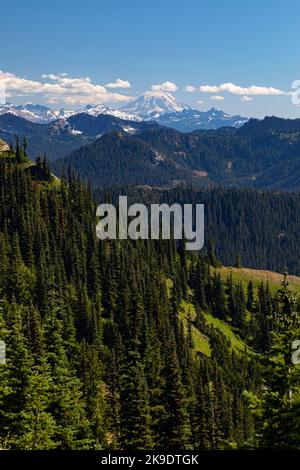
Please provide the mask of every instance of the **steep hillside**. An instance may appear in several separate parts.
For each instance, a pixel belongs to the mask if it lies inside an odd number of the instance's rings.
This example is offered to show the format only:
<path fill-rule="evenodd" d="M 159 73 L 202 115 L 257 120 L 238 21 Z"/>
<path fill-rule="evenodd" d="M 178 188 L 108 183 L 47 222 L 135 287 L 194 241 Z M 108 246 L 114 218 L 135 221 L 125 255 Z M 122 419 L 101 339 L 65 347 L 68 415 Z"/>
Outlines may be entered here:
<path fill-rule="evenodd" d="M 263 446 L 264 417 L 254 418 L 244 394 L 252 394 L 257 406 L 263 406 L 269 390 L 273 397 L 283 387 L 290 387 L 293 374 L 290 363 L 275 369 L 279 384 L 267 382 L 268 375 L 283 357 L 290 356 L 291 341 L 299 335 L 298 319 L 299 305 L 284 282 L 272 291 L 266 282 L 250 285 L 244 281 L 248 271 L 235 270 L 233 277 L 228 277 L 229 269 L 219 267 L 211 248 L 205 253 L 186 253 L 182 243 L 176 244 L 173 240 L 99 241 L 96 237 L 96 205 L 87 186 L 82 184 L 71 174 L 57 186 L 45 161 L 29 162 L 25 145 L 9 157 L 0 158 L 1 193 L 0 198 L 0 337 L 6 343 L 6 363 L 0 366 L 1 399 L 0 444 L 3 449 L 146 449 L 225 449 Z M 298 404 L 299 383 L 293 383 L 292 398 L 287 402 L 293 418 L 286 416 L 286 400 L 282 397 L 276 410 L 268 410 L 268 419 L 282 418 L 280 431 L 298 423 L 293 417 Z M 237 191 L 232 191 L 233 199 L 226 195 L 227 204 L 236 201 Z M 297 443 L 297 438 L 284 431 L 289 441 Z M 214 429 L 215 434 L 207 438 L 207 429 Z M 278 432 L 276 428 L 271 438 L 276 441 Z"/>
<path fill-rule="evenodd" d="M 133 136 L 129 138 L 123 133 L 119 133 L 115 132 L 104 136 L 91 145 L 83 147 L 74 152 L 70 155 L 53 163 L 53 169 L 58 172 L 69 165 L 83 178 L 89 181 L 93 187 L 110 187 L 116 185 L 122 186 L 129 185 L 149 185 L 172 186 L 179 184 L 183 179 L 192 183 L 202 177 L 191 169 L 158 151 L 149 143 L 144 141 L 138 136 Z"/>

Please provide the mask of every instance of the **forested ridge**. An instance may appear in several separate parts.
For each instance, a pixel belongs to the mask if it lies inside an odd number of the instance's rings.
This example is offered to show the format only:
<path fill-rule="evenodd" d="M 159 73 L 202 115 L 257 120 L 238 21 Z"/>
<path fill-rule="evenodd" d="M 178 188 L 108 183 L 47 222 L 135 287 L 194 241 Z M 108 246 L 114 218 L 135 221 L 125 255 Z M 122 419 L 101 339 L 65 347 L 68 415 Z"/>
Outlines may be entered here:
<path fill-rule="evenodd" d="M 48 124 L 38 124 L 8 113 L 0 116 L 0 138 L 13 145 L 16 136 L 27 137 L 30 156 L 34 158 L 41 154 L 46 154 L 48 159 L 53 162 L 53 169 L 57 173 L 70 163 L 83 178 L 87 178 L 94 187 L 108 187 L 112 186 L 145 184 L 163 187 L 171 187 L 184 183 L 189 186 L 204 187 L 220 184 L 226 186 L 247 187 L 272 190 L 299 191 L 299 181 L 300 169 L 299 164 L 300 120 L 267 117 L 262 120 L 252 119 L 240 128 L 226 127 L 214 130 L 200 130 L 186 133 L 165 127 L 153 122 L 141 122 L 129 121 L 106 115 L 93 116 L 83 113 L 54 121 Z"/>
<path fill-rule="evenodd" d="M 242 266 L 259 269 L 268 269 L 279 272 L 287 271 L 291 274 L 300 275 L 299 240 L 300 214 L 300 194 L 275 191 L 258 191 L 250 189 L 228 188 L 221 187 L 206 189 L 182 187 L 165 190 L 159 188 L 139 187 L 116 188 L 110 191 L 111 196 L 116 204 L 120 194 L 128 194 L 129 203 L 141 202 L 148 205 L 152 203 L 183 204 L 204 204 L 205 214 L 205 234 L 206 244 L 209 240 L 213 242 L 217 256 L 224 265 L 234 266 L 238 260 Z M 93 193 L 97 201 L 102 201 L 107 191 L 97 190 Z"/>
<path fill-rule="evenodd" d="M 254 284 L 221 277 L 218 271 L 219 263 L 211 243 L 203 254 L 190 255 L 184 251 L 184 243 L 177 244 L 173 241 L 100 241 L 96 239 L 96 204 L 88 186 L 83 185 L 71 172 L 56 185 L 45 162 L 39 159 L 35 170 L 25 170 L 26 148 L 18 149 L 17 154 L 0 160 L 0 337 L 7 344 L 7 363 L 0 365 L 0 444 L 2 449 L 177 449 L 273 448 L 300 447 L 299 411 L 299 367 L 291 365 L 291 342 L 299 336 L 299 303 L 284 280 L 279 290 L 273 290 L 265 283 Z"/>
<path fill-rule="evenodd" d="M 0 138 L 14 146 L 16 134 L 21 138 L 26 137 L 28 140 L 28 150 L 32 159 L 42 154 L 47 154 L 48 160 L 54 160 L 64 156 L 76 149 L 92 142 L 100 136 L 113 131 L 124 131 L 125 128 L 138 133 L 159 125 L 153 123 L 129 121 L 112 116 L 101 114 L 97 116 L 81 113 L 66 118 L 58 119 L 47 124 L 32 122 L 8 112 L 5 114 L 0 114 Z"/>
<path fill-rule="evenodd" d="M 170 128 L 157 126 L 146 128 L 140 133 L 132 135 L 127 132 L 114 132 L 104 135 L 93 143 L 77 149 L 53 163 L 56 172 L 70 164 L 83 178 L 87 178 L 94 187 L 105 187 L 142 184 L 167 188 L 177 186 L 179 183 L 197 187 L 208 187 L 217 185 L 254 188 L 260 190 L 299 191 L 299 176 L 300 120 L 281 119 L 273 116 L 260 120 L 252 119 L 238 129 L 227 127 L 209 131 L 199 130 L 188 133 L 183 133 Z"/>

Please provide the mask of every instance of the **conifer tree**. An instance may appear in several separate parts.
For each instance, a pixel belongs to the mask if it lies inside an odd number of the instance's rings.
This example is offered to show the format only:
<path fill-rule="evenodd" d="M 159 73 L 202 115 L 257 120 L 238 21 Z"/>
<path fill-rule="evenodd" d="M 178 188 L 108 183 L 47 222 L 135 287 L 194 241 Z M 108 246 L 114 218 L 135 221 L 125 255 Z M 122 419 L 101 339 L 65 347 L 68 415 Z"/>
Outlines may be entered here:
<path fill-rule="evenodd" d="M 279 308 L 274 319 L 274 329 L 271 334 L 270 354 L 265 361 L 265 379 L 263 391 L 261 397 L 246 393 L 252 409 L 258 420 L 259 425 L 254 444 L 259 447 L 275 449 L 285 449 L 289 448 L 300 449 L 300 423 L 299 419 L 300 401 L 300 366 L 292 364 L 291 357 L 293 340 L 300 338 L 300 324 L 298 308 L 295 297 L 288 289 L 288 283 L 285 275 L 281 288 L 278 292 L 276 300 Z"/>
<path fill-rule="evenodd" d="M 121 448 L 128 450 L 133 449 L 137 450 L 142 449 L 152 449 L 151 418 L 149 408 L 147 383 L 146 382 L 144 372 L 137 353 L 131 352 L 128 358 L 128 364 L 124 365 L 122 369 L 120 398 L 121 408 Z"/>

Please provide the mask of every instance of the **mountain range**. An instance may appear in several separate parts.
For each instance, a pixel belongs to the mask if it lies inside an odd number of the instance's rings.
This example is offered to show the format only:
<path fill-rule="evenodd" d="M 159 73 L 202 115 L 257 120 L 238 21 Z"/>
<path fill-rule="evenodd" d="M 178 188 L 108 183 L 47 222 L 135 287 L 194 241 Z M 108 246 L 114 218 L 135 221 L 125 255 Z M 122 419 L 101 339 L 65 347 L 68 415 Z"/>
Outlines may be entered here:
<path fill-rule="evenodd" d="M 163 117 L 167 121 L 172 113 L 163 114 L 157 121 L 142 121 L 127 120 L 108 114 L 79 113 L 44 124 L 32 122 L 10 113 L 0 116 L 0 139 L 10 144 L 14 143 L 16 135 L 21 139 L 26 136 L 28 143 L 28 153 L 32 159 L 45 153 L 49 161 L 59 160 L 53 170 L 58 169 L 71 163 L 80 175 L 90 180 L 94 187 L 111 185 L 146 185 L 168 187 L 184 183 L 198 186 L 217 184 L 225 185 L 246 186 L 259 189 L 279 189 L 293 191 L 300 191 L 300 119 L 290 120 L 273 117 L 268 117 L 262 120 L 251 119 L 240 127 L 228 126 L 213 130 L 209 129 L 195 130 L 191 132 L 182 132 L 173 128 L 161 126 Z M 221 116 L 216 109 L 213 113 L 216 120 Z M 184 114 L 190 111 L 186 109 L 178 112 Z"/>
<path fill-rule="evenodd" d="M 76 112 L 60 111 L 51 122 L 44 122 L 54 116 L 47 107 L 36 105 L 14 106 L 5 104 L 6 113 L 0 114 L 0 139 L 10 144 L 14 143 L 17 134 L 21 140 L 25 136 L 28 141 L 28 153 L 32 159 L 44 153 L 50 161 L 59 160 L 54 169 L 71 163 L 80 175 L 90 180 L 94 187 L 110 185 L 155 185 L 168 187 L 184 183 L 199 186 L 215 184 L 245 186 L 260 189 L 279 189 L 296 191 L 300 190 L 300 166 L 298 157 L 300 150 L 300 120 L 292 120 L 270 117 L 260 120 L 232 116 L 214 108 L 206 112 L 194 110 L 177 102 L 171 94 L 158 92 L 148 92 L 117 113 L 103 105 L 86 107 Z M 43 123 L 28 118 L 33 112 Z M 20 116 L 26 114 L 26 119 Z"/>
<path fill-rule="evenodd" d="M 161 125 L 173 128 L 183 132 L 190 132 L 194 130 L 201 129 L 207 130 L 212 129 L 217 129 L 226 126 L 236 127 L 237 128 L 248 122 L 248 118 L 237 115 L 230 115 L 219 109 L 213 108 L 205 112 L 190 108 L 186 108 L 178 112 L 166 113 L 158 117 L 157 122 Z"/>
<path fill-rule="evenodd" d="M 118 131 L 130 134 L 142 132 L 149 128 L 158 127 L 160 126 L 154 122 L 124 120 L 108 114 L 100 114 L 97 116 L 85 113 L 75 114 L 67 118 L 61 118 L 46 124 L 42 124 L 33 122 L 10 113 L 0 115 L 0 138 L 13 146 L 17 135 L 21 140 L 26 137 L 28 144 L 28 152 L 31 158 L 36 158 L 38 155 L 45 154 L 49 160 L 55 160 L 69 153 L 73 150 L 92 142 L 106 133 L 114 131 Z"/>
<path fill-rule="evenodd" d="M 55 162 L 54 166 L 55 172 L 70 164 L 82 177 L 90 181 L 94 187 L 138 185 L 146 185 L 164 187 L 172 187 L 184 184 L 195 186 L 208 186 L 215 185 L 249 187 L 257 189 L 275 189 L 293 191 L 300 191 L 300 119 L 289 120 L 273 117 L 268 117 L 261 121 L 253 119 L 240 128 L 225 127 L 217 130 L 199 131 L 188 133 L 182 133 L 173 129 L 158 126 L 145 128 L 134 134 L 130 134 L 118 131 L 104 135 L 93 143 L 75 150 L 69 155 Z"/>
<path fill-rule="evenodd" d="M 43 105 L 29 103 L 22 105 L 15 105 L 8 103 L 0 107 L 0 116 L 9 113 L 38 124 L 48 124 L 58 119 L 66 119 L 79 114 L 87 114 L 96 117 L 100 115 L 106 115 L 129 121 L 155 121 L 161 124 L 184 132 L 199 129 L 213 129 L 225 126 L 231 126 L 238 127 L 247 122 L 248 118 L 237 116 L 232 116 L 214 108 L 208 111 L 199 111 L 179 102 L 172 94 L 158 91 L 150 91 L 143 94 L 137 99 L 120 109 L 113 109 L 103 104 L 93 105 L 88 105 L 77 110 L 65 110 L 67 109 L 53 110 Z"/>
<path fill-rule="evenodd" d="M 89 143 L 107 133 L 113 131 L 123 131 L 129 134 L 139 133 L 150 127 L 167 126 L 185 132 L 190 132 L 197 129 L 213 129 L 225 126 L 239 127 L 248 120 L 239 116 L 232 116 L 214 108 L 206 112 L 191 109 L 186 105 L 179 103 L 171 94 L 159 92 L 148 92 L 121 110 L 114 110 L 104 105 L 93 106 L 89 105 L 76 111 L 70 111 L 63 109 L 59 111 L 54 111 L 44 106 L 30 104 L 17 106 L 6 104 L 0 108 L 0 138 L 10 143 L 14 143 L 16 134 L 21 138 L 26 137 L 28 141 L 28 148 L 30 155 L 34 158 L 42 152 L 46 154 L 50 161 L 64 156 L 73 150 Z"/>

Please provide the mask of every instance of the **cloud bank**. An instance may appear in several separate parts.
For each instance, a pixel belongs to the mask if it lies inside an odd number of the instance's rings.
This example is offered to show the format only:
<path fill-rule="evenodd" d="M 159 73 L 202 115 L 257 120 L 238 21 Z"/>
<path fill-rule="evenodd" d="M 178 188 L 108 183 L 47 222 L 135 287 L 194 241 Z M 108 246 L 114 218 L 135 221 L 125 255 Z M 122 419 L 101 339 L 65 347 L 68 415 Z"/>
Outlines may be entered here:
<path fill-rule="evenodd" d="M 225 83 L 218 85 L 203 85 L 199 88 L 201 92 L 208 93 L 215 93 L 226 92 L 237 95 L 254 95 L 258 96 L 258 95 L 262 96 L 273 95 L 285 95 L 286 93 L 279 89 L 272 87 L 265 87 L 257 86 L 253 85 L 249 87 L 242 87 L 238 85 L 228 82 L 230 83 Z"/>
<path fill-rule="evenodd" d="M 43 95 L 49 104 L 63 103 L 71 105 L 94 103 L 117 102 L 126 102 L 133 98 L 130 96 L 108 91 L 107 88 L 130 88 L 130 82 L 119 79 L 114 82 L 107 84 L 106 86 L 93 83 L 90 77 L 71 78 L 66 73 L 60 74 L 43 74 L 40 81 L 27 79 L 16 75 L 12 73 L 0 71 L 0 87 L 6 89 L 6 94 L 8 97 L 34 95 Z"/>

